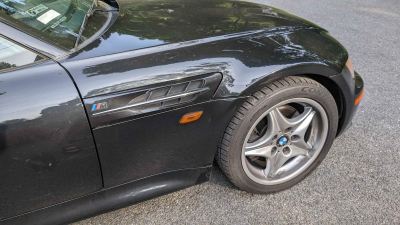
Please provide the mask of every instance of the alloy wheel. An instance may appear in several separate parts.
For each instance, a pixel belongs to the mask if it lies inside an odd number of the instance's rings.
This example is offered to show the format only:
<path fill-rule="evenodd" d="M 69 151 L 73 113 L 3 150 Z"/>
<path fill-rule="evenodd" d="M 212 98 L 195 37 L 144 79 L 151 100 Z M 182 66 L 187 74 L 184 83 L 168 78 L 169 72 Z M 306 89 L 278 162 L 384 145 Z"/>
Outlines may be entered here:
<path fill-rule="evenodd" d="M 252 180 L 257 183 L 265 185 L 273 185 L 283 183 L 292 179 L 308 168 L 317 157 L 321 151 L 327 137 L 328 129 L 328 118 L 326 113 L 322 106 L 316 101 L 306 98 L 294 98 L 282 102 L 274 106 L 262 114 L 253 124 L 246 137 L 242 150 L 242 166 L 247 176 Z"/>

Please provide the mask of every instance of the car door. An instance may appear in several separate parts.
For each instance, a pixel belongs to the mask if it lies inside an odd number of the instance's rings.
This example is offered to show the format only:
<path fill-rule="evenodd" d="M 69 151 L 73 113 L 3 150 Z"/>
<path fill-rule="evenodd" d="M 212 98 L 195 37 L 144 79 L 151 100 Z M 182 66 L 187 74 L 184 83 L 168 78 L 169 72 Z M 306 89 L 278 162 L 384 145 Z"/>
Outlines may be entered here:
<path fill-rule="evenodd" d="M 100 168 L 94 143 L 84 109 L 78 93 L 69 76 L 64 69 L 52 60 L 30 50 L 0 35 L 0 221 L 4 219 L 92 193 L 99 190 L 103 187 Z"/>

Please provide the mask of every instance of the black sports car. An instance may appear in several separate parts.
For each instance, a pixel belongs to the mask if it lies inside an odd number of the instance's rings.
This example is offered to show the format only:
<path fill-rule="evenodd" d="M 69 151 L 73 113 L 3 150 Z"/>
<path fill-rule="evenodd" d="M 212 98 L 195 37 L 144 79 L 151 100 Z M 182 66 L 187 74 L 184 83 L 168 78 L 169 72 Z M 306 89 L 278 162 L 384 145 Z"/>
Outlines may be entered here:
<path fill-rule="evenodd" d="M 327 154 L 335 138 L 349 127 L 363 93 L 363 80 L 353 69 L 347 51 L 322 28 L 308 21 L 271 7 L 248 2 L 222 0 L 6 0 L 0 2 L 0 222 L 7 224 L 54 224 L 70 222 L 129 205 L 208 181 L 211 175 L 211 168 L 215 159 L 228 178 L 240 189 L 250 192 L 264 194 L 284 190 L 300 182 L 318 166 Z"/>

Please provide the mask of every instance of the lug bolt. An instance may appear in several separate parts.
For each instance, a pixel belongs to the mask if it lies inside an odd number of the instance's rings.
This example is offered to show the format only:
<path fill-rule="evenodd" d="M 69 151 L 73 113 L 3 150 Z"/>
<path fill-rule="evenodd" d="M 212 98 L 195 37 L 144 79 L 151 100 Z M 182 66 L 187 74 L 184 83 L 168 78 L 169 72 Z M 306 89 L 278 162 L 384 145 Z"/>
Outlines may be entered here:
<path fill-rule="evenodd" d="M 285 128 L 285 133 L 286 133 L 290 132 L 292 128 L 290 127 L 286 129 Z"/>
<path fill-rule="evenodd" d="M 299 136 L 295 135 L 294 134 L 291 138 L 292 141 L 295 141 L 299 139 Z"/>
<path fill-rule="evenodd" d="M 288 155 L 290 154 L 290 149 L 288 147 L 284 147 L 286 148 L 283 148 L 283 154 Z"/>
<path fill-rule="evenodd" d="M 273 147 L 271 153 L 274 154 L 276 153 L 277 149 L 276 147 Z"/>

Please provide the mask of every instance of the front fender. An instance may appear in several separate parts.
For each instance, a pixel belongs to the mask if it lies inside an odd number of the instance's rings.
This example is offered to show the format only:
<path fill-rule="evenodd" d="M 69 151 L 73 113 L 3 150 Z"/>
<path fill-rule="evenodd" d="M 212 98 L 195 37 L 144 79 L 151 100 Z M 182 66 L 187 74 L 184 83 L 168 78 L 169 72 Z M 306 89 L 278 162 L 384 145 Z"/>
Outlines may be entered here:
<path fill-rule="evenodd" d="M 242 41 L 257 43 L 257 46 L 243 52 L 247 56 L 232 61 L 231 69 L 222 71 L 224 77 L 220 87 L 215 94 L 214 98 L 222 98 L 236 96 L 248 96 L 259 90 L 267 84 L 284 77 L 298 75 L 310 75 L 323 76 L 327 78 L 340 74 L 343 69 L 348 58 L 348 54 L 344 47 L 324 30 L 314 29 L 294 29 L 289 31 L 255 35 L 244 38 Z"/>
<path fill-rule="evenodd" d="M 289 76 L 308 75 L 321 76 L 330 78 L 329 77 L 337 75 L 337 71 L 331 67 L 327 65 L 323 64 L 311 63 L 304 63 L 290 66 L 269 74 L 266 74 L 262 76 L 252 84 L 247 86 L 240 94 L 240 96 L 249 96 L 256 92 L 267 85 L 273 82 Z"/>

